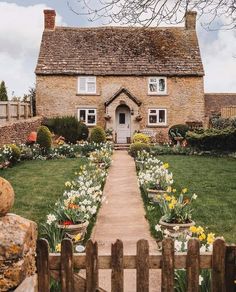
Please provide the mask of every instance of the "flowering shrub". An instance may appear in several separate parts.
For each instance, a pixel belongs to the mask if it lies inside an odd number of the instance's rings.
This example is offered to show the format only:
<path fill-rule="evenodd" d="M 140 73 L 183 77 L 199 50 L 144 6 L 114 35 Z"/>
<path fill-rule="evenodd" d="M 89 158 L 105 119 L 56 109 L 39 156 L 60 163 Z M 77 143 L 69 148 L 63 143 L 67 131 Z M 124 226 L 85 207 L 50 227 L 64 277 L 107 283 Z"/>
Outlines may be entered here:
<path fill-rule="evenodd" d="M 160 209 L 162 214 L 162 220 L 168 223 L 174 223 L 178 224 L 185 223 L 190 223 L 192 220 L 192 211 L 193 211 L 191 203 L 197 198 L 197 194 L 193 194 L 191 197 L 187 195 L 187 188 L 182 189 L 182 190 L 178 196 L 177 193 L 175 189 L 171 190 L 171 186 L 168 190 L 170 194 L 164 194 L 163 196 L 159 195 L 157 195 L 156 200 L 159 204 Z"/>

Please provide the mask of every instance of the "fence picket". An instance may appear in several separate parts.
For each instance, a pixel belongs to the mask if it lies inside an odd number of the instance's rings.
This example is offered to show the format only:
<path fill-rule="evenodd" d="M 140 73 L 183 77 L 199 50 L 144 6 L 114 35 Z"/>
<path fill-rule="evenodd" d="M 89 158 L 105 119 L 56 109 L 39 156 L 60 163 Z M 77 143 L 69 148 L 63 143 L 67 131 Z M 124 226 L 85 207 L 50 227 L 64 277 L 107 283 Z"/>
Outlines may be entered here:
<path fill-rule="evenodd" d="M 50 292 L 50 278 L 49 259 L 49 247 L 48 243 L 46 239 L 39 239 L 37 242 L 37 251 L 36 249 L 37 255 L 37 259 L 36 257 L 37 263 L 38 283 L 38 292 Z"/>
<path fill-rule="evenodd" d="M 97 242 L 94 243 L 90 240 L 89 240 L 86 245 L 86 291 L 89 292 L 95 292 L 98 288 L 98 251 Z"/>
<path fill-rule="evenodd" d="M 217 238 L 213 244 L 213 248 L 212 265 L 212 292 L 225 292 L 225 261 L 226 247 L 225 242 L 222 238 Z"/>
<path fill-rule="evenodd" d="M 186 263 L 187 269 L 187 291 L 190 292 L 198 292 L 199 290 L 199 272 L 200 262 L 200 258 L 199 247 L 200 249 L 199 241 L 196 239 L 190 239 L 188 242 L 188 247 Z"/>
<path fill-rule="evenodd" d="M 162 276 L 161 291 L 164 292 L 170 292 L 174 291 L 174 241 L 170 238 L 165 238 L 162 243 Z"/>
<path fill-rule="evenodd" d="M 73 292 L 74 290 L 74 286 L 73 267 L 73 245 L 71 240 L 69 239 L 63 239 L 61 245 L 61 286 L 62 292 Z"/>
<path fill-rule="evenodd" d="M 111 247 L 111 265 L 112 269 L 111 278 L 111 291 L 114 292 L 123 292 L 124 288 L 124 279 L 123 260 L 123 242 L 119 240 L 117 240 Z"/>
<path fill-rule="evenodd" d="M 139 240 L 137 243 L 137 256 L 136 260 L 137 266 L 137 272 L 136 276 L 137 284 L 137 292 L 148 292 L 149 290 L 149 245 L 147 240 Z"/>
<path fill-rule="evenodd" d="M 236 247 L 235 245 L 231 245 L 226 247 L 225 269 L 225 278 L 226 288 L 226 292 L 235 292 L 236 290 Z"/>

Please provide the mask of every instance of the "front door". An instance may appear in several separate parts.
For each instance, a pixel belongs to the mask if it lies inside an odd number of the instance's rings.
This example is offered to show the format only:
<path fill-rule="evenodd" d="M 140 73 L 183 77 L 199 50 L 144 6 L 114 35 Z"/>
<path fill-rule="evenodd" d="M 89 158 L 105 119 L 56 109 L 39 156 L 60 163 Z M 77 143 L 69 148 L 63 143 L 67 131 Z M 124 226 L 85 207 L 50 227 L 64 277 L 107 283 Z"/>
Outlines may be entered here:
<path fill-rule="evenodd" d="M 117 143 L 127 143 L 129 138 L 131 137 L 130 118 L 130 109 L 126 106 L 119 106 L 116 111 L 116 123 Z"/>

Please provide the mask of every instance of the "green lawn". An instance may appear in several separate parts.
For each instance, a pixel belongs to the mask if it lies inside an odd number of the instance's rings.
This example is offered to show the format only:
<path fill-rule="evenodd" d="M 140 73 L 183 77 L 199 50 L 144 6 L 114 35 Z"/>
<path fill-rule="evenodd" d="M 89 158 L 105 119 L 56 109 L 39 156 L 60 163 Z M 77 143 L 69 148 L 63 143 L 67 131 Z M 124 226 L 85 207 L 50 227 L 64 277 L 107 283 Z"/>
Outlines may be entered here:
<path fill-rule="evenodd" d="M 49 213 L 57 198 L 61 196 L 65 188 L 64 183 L 68 180 L 73 178 L 75 172 L 79 169 L 80 165 L 86 161 L 85 159 L 60 159 L 62 160 L 30 161 L 22 162 L 12 168 L 0 171 L 0 175 L 9 181 L 13 186 L 15 193 L 15 199 L 14 208 L 10 211 L 29 219 L 30 219 L 38 223 L 44 222 L 47 214 Z"/>
<path fill-rule="evenodd" d="M 205 157 L 193 156 L 176 156 L 164 155 L 158 157 L 161 161 L 170 163 L 170 169 L 173 173 L 174 177 L 174 184 L 177 189 L 181 189 L 183 187 L 187 187 L 191 193 L 195 193 L 199 196 L 194 204 L 194 212 L 193 217 L 198 225 L 209 226 L 207 227 L 219 236 L 224 236 L 227 242 L 231 242 L 236 243 L 236 160 L 228 158 Z M 152 222 L 152 226 L 156 223 L 153 217 L 156 210 L 154 210 L 147 215 Z"/>

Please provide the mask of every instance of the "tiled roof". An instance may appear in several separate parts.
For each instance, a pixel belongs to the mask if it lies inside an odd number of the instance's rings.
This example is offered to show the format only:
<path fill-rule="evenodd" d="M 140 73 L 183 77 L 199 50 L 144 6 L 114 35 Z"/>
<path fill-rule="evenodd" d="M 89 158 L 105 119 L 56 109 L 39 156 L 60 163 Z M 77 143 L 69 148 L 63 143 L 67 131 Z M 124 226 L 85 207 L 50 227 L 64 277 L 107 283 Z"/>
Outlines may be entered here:
<path fill-rule="evenodd" d="M 56 27 L 55 30 L 45 30 L 43 34 L 40 52 L 36 69 L 36 74 L 95 75 L 161 75 L 170 76 L 179 75 L 202 76 L 204 73 L 196 34 L 195 30 L 188 30 L 184 28 L 140 28 L 116 27 L 76 28 Z"/>

